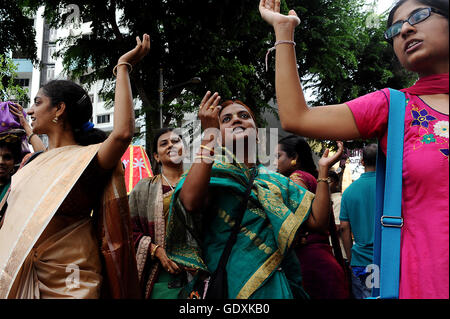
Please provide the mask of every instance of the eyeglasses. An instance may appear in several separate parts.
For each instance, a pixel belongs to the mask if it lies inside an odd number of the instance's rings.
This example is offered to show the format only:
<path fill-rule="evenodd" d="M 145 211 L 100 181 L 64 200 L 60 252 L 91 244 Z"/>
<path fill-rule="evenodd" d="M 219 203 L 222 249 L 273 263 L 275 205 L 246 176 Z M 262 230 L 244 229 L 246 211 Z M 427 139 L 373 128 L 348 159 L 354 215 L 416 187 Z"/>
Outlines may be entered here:
<path fill-rule="evenodd" d="M 420 9 L 409 16 L 407 20 L 399 21 L 395 23 L 388 28 L 384 34 L 385 38 L 388 40 L 390 40 L 399 34 L 400 34 L 402 28 L 404 23 L 407 22 L 412 26 L 425 20 L 431 15 L 431 11 L 432 12 L 443 15 L 439 12 L 439 11 L 433 8 L 422 8 L 424 9 Z"/>

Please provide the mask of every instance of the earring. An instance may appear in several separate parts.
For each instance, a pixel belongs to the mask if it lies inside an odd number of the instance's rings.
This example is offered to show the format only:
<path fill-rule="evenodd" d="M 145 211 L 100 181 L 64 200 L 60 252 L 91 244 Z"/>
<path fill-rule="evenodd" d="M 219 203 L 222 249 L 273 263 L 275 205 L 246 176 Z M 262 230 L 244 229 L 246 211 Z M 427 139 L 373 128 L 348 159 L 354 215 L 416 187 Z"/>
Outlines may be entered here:
<path fill-rule="evenodd" d="M 291 166 L 295 166 L 297 163 L 295 159 L 291 161 Z"/>
<path fill-rule="evenodd" d="M 58 117 L 56 116 L 52 121 L 56 124 L 58 121 Z"/>

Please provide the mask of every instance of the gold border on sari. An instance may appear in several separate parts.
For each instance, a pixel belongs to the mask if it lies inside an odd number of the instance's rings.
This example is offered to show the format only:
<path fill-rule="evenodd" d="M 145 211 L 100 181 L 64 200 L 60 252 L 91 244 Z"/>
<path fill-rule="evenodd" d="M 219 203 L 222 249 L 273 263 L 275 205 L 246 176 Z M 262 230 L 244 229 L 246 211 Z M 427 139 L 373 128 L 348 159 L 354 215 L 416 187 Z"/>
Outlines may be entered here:
<path fill-rule="evenodd" d="M 101 143 L 84 147 L 75 145 L 58 148 L 42 154 L 15 174 L 12 179 L 11 193 L 8 199 L 8 208 L 5 214 L 5 219 L 0 232 L 0 298 L 6 298 L 25 259 L 61 204 L 98 151 Z"/>

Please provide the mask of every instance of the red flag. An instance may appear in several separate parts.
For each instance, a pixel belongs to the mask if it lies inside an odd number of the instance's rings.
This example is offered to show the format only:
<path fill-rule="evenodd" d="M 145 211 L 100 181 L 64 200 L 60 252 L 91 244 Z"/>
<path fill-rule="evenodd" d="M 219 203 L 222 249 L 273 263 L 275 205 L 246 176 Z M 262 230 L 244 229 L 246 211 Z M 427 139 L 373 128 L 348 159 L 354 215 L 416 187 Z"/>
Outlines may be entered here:
<path fill-rule="evenodd" d="M 141 179 L 153 176 L 149 159 L 143 147 L 135 145 L 130 145 L 127 150 L 124 154 L 121 159 L 123 164 L 125 168 L 125 180 L 127 193 L 128 195 L 135 186 Z"/>

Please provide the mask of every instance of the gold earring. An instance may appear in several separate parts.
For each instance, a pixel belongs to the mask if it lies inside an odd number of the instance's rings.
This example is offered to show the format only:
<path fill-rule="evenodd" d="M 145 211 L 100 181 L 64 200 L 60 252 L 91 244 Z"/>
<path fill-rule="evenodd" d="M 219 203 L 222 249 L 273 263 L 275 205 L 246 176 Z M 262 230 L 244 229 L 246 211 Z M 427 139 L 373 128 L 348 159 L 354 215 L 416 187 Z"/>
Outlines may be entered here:
<path fill-rule="evenodd" d="M 291 161 L 291 166 L 295 166 L 297 163 L 295 159 Z"/>
<path fill-rule="evenodd" d="M 52 121 L 56 124 L 58 121 L 58 117 L 56 116 Z"/>

